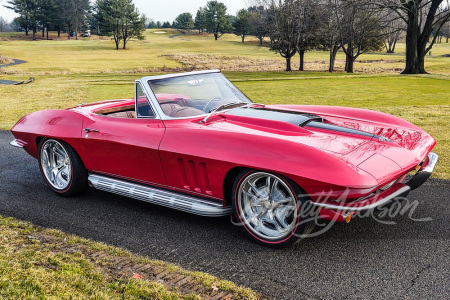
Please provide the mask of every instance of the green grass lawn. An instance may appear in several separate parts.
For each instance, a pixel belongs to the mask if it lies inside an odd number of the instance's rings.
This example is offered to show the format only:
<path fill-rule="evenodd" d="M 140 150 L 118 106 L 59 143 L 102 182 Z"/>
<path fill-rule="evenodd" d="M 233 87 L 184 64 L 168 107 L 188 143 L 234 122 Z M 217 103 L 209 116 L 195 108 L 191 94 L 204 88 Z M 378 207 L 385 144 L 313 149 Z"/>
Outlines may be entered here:
<path fill-rule="evenodd" d="M 231 299 L 262 299 L 261 295 L 250 290 L 201 272 L 192 272 L 183 269 L 179 266 L 134 255 L 122 249 L 84 239 L 55 230 L 50 230 L 35 226 L 30 223 L 0 216 L 0 299 L 165 299 L 169 300 L 184 299 L 209 299 L 220 293 L 227 295 Z M 174 284 L 174 278 L 183 279 L 184 286 Z M 154 280 L 157 273 L 164 274 L 158 280 Z M 133 278 L 134 272 L 139 272 L 140 278 Z M 122 268 L 113 268 L 121 262 Z"/>
<path fill-rule="evenodd" d="M 163 68 L 183 68 L 183 63 L 171 59 L 166 55 L 187 54 L 190 60 L 196 60 L 195 55 L 201 54 L 198 60 L 205 60 L 204 54 L 220 57 L 237 56 L 249 59 L 269 60 L 277 62 L 282 70 L 285 61 L 278 55 L 272 52 L 266 47 L 257 46 L 255 38 L 249 37 L 246 44 L 241 43 L 239 37 L 229 34 L 222 36 L 218 41 L 214 41 L 211 35 L 184 35 L 168 38 L 181 33 L 172 29 L 168 30 L 147 30 L 145 34 L 146 39 L 142 41 L 131 41 L 128 45 L 129 49 L 116 51 L 114 47 L 114 42 L 107 38 L 100 38 L 96 37 L 67 40 L 65 35 L 58 40 L 44 40 L 34 41 L 12 40 L 2 41 L 0 35 L 0 54 L 28 61 L 29 63 L 23 66 L 10 68 L 10 70 L 22 73 L 33 74 L 95 73 L 102 72 L 132 71 L 151 70 Z M 403 67 L 405 45 L 399 42 L 396 53 L 392 54 L 378 53 L 361 55 L 355 65 L 355 69 L 364 72 L 372 72 L 378 68 L 386 69 L 392 71 Z M 450 53 L 450 44 L 437 44 L 432 51 L 433 56 L 427 57 L 427 67 L 431 72 L 450 75 L 450 58 L 443 58 L 441 55 Z M 312 51 L 305 54 L 306 68 L 326 68 L 326 64 L 317 62 L 328 62 L 328 51 Z M 344 53 L 338 53 L 336 68 L 342 69 L 344 62 Z M 294 56 L 293 62 L 297 64 L 298 56 Z M 316 62 L 309 67 L 310 62 Z M 162 34 L 154 32 L 167 32 Z M 7 33 L 6 38 L 11 33 Z M 18 34 L 24 36 L 24 33 Z"/>

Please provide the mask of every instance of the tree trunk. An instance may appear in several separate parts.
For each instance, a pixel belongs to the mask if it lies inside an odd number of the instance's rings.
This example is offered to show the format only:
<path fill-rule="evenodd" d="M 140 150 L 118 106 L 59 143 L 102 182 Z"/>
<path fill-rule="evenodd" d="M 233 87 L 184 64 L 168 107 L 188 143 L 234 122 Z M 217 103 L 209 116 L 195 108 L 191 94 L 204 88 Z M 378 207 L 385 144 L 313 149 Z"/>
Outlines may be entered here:
<path fill-rule="evenodd" d="M 60 36 L 61 30 L 59 26 L 57 30 L 58 32 L 58 39 Z"/>
<path fill-rule="evenodd" d="M 242 35 L 242 43 L 245 43 L 245 35 Z"/>
<path fill-rule="evenodd" d="M 77 41 L 78 39 L 78 28 L 75 28 L 75 35 Z"/>
<path fill-rule="evenodd" d="M 395 53 L 395 50 L 397 41 L 396 39 L 393 43 L 391 51 L 391 53 Z"/>
<path fill-rule="evenodd" d="M 42 30 L 42 37 L 45 37 L 45 27 L 43 27 Z"/>
<path fill-rule="evenodd" d="M 263 46 L 263 37 L 259 37 L 260 46 Z M 448 39 L 447 37 L 447 41 L 448 43 Z"/>
<path fill-rule="evenodd" d="M 331 74 L 334 70 L 335 61 L 338 50 L 338 46 L 334 45 L 333 45 L 330 50 L 330 58 L 329 71 Z"/>
<path fill-rule="evenodd" d="M 123 45 L 123 49 L 126 49 L 127 37 L 128 39 L 128 33 L 126 29 L 122 31 Z"/>
<path fill-rule="evenodd" d="M 408 19 L 406 39 L 406 63 L 405 68 L 402 74 L 419 74 L 419 66 L 418 45 L 418 37 L 420 29 L 418 23 L 418 18 L 419 12 L 418 14 L 417 8 L 410 7 L 410 11 L 408 14 Z"/>
<path fill-rule="evenodd" d="M 387 44 L 385 44 L 387 51 L 387 53 L 393 53 L 395 52 L 395 48 L 396 46 L 397 40 L 389 40 Z"/>
<path fill-rule="evenodd" d="M 348 73 L 354 73 L 354 60 L 351 54 L 349 56 L 347 53 L 346 58 L 346 64 L 345 71 Z"/>
<path fill-rule="evenodd" d="M 116 46 L 116 50 L 119 50 L 119 45 L 120 41 L 118 37 L 115 35 L 114 34 L 114 39 Z"/>
<path fill-rule="evenodd" d="M 33 40 L 36 40 L 36 28 L 34 25 L 33 30 Z"/>
<path fill-rule="evenodd" d="M 423 43 L 418 49 L 418 73 L 415 74 L 428 74 L 425 69 L 425 57 L 427 53 L 426 52 L 426 43 Z"/>
<path fill-rule="evenodd" d="M 299 71 L 304 71 L 304 58 L 305 50 L 300 50 L 299 53 L 300 58 L 300 62 Z"/>
<path fill-rule="evenodd" d="M 286 71 L 292 71 L 291 66 L 291 57 L 287 57 L 286 60 Z"/>
<path fill-rule="evenodd" d="M 46 34 L 46 39 L 49 40 L 49 30 L 47 29 L 49 29 L 47 25 Z"/>
<path fill-rule="evenodd" d="M 218 39 L 218 33 L 214 33 L 215 40 L 217 41 Z"/>

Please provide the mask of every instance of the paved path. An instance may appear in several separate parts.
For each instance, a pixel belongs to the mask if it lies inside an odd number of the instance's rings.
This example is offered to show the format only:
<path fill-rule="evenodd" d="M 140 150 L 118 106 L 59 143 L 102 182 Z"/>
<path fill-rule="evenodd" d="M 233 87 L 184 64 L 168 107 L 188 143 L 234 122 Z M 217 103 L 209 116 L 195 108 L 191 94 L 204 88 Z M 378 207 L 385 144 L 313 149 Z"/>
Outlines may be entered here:
<path fill-rule="evenodd" d="M 27 62 L 23 60 L 13 59 L 14 62 L 9 64 L 1 65 L 0 64 L 0 68 L 2 68 L 16 65 L 25 63 Z M 14 85 L 20 83 L 20 81 L 0 80 L 0 84 L 7 85 Z"/>
<path fill-rule="evenodd" d="M 27 61 L 17 59 L 13 59 L 14 62 L 9 64 L 0 65 L 0 68 L 12 66 L 20 64 L 27 63 Z"/>
<path fill-rule="evenodd" d="M 276 299 L 450 299 L 450 188 L 448 180 L 432 180 L 411 194 L 410 199 L 421 202 L 414 214 L 415 218 L 432 217 L 431 222 L 414 222 L 406 216 L 394 218 L 398 225 L 383 225 L 372 219 L 353 220 L 350 224 L 337 224 L 324 235 L 304 241 L 288 249 L 274 250 L 254 244 L 245 237 L 240 228 L 231 225 L 228 218 L 213 219 L 195 216 L 119 196 L 92 190 L 79 197 L 68 199 L 58 197 L 47 188 L 40 175 L 37 162 L 20 149 L 9 147 L 8 142 L 13 138 L 9 132 L 0 131 L 0 214 L 34 222 L 38 225 L 60 229 L 66 232 L 125 248 L 139 254 L 178 264 L 192 270 L 204 271 L 252 288 Z"/>

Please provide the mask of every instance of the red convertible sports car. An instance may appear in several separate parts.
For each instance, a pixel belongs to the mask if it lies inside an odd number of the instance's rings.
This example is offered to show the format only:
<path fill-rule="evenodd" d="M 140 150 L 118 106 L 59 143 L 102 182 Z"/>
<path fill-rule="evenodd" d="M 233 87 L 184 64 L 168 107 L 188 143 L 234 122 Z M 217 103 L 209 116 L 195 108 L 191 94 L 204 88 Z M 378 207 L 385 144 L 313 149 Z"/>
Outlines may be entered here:
<path fill-rule="evenodd" d="M 279 247 L 290 245 L 313 229 L 312 214 L 328 220 L 347 222 L 358 212 L 369 211 L 405 196 L 428 179 L 439 157 L 431 151 L 436 141 L 415 125 L 391 115 L 362 109 L 322 106 L 288 105 L 268 105 L 253 103 L 218 71 L 207 71 L 147 77 L 135 81 L 135 98 L 83 104 L 64 110 L 49 110 L 34 112 L 22 118 L 11 130 L 15 137 L 11 145 L 22 148 L 38 160 L 43 179 L 53 191 L 62 196 L 74 196 L 90 187 L 204 216 L 221 216 L 232 214 L 251 238 L 264 245 Z M 416 169 L 416 174 L 405 183 L 405 175 Z"/>

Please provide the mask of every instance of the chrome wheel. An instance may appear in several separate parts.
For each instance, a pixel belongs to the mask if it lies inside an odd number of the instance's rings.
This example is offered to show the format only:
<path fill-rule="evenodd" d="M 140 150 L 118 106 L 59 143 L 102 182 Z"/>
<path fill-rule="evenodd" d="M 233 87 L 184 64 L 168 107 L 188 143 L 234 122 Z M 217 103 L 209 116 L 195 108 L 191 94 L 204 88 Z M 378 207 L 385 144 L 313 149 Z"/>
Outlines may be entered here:
<path fill-rule="evenodd" d="M 255 235 L 266 240 L 276 240 L 281 239 L 292 234 L 296 227 L 298 212 L 298 205 L 295 197 L 291 189 L 284 180 L 272 174 L 264 172 L 257 172 L 249 175 L 242 180 L 237 192 L 237 205 L 239 217 L 246 227 Z"/>
<path fill-rule="evenodd" d="M 48 140 L 43 143 L 41 148 L 40 159 L 42 170 L 47 182 L 54 188 L 58 190 L 63 190 L 69 187 L 71 180 L 72 173 L 71 166 L 71 161 L 69 156 L 66 150 L 62 145 L 62 144 L 55 140 Z"/>

